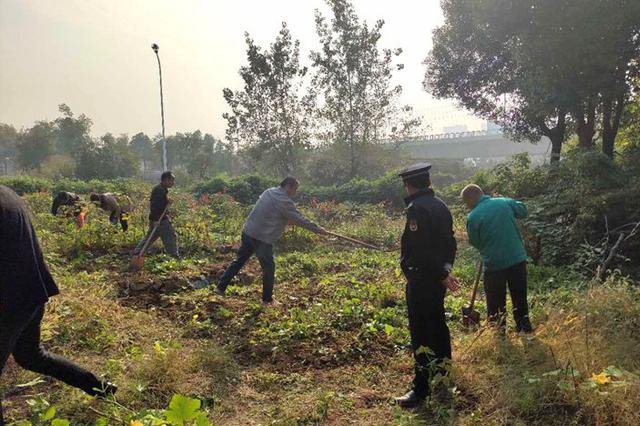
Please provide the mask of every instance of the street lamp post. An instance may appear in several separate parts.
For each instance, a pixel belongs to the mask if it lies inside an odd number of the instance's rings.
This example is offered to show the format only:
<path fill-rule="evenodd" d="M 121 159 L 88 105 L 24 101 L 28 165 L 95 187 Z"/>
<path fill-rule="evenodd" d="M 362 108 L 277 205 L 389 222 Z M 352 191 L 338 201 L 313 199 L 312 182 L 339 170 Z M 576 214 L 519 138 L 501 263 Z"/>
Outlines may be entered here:
<path fill-rule="evenodd" d="M 161 64 L 158 51 L 159 51 L 159 46 L 155 43 L 151 46 L 156 55 L 158 63 L 159 70 L 160 92 L 161 109 L 162 127 L 162 134 L 163 164 L 163 171 L 167 171 L 167 151 L 165 133 L 164 107 L 163 102 L 163 90 L 162 77 Z"/>

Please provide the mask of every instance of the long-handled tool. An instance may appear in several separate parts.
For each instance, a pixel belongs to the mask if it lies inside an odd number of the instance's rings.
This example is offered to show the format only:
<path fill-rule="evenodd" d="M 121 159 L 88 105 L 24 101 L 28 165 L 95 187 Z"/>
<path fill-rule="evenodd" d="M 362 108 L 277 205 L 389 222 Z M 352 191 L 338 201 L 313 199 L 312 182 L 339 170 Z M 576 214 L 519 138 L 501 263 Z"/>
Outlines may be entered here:
<path fill-rule="evenodd" d="M 129 267 L 127 268 L 127 272 L 134 272 L 138 271 L 143 268 L 144 262 L 144 256 L 145 252 L 153 238 L 158 228 L 166 213 L 168 208 L 168 205 L 163 211 L 159 219 L 153 227 L 146 240 L 140 252 L 132 257 Z"/>
<path fill-rule="evenodd" d="M 462 307 L 462 322 L 465 327 L 469 327 L 480 324 L 480 313 L 474 309 L 475 302 L 477 290 L 482 273 L 483 265 L 481 260 L 478 264 L 477 272 L 476 275 L 472 294 L 470 304 L 468 307 Z"/>
<path fill-rule="evenodd" d="M 361 246 L 369 248 L 374 250 L 383 251 L 383 249 L 373 245 L 353 238 L 339 234 L 329 231 L 327 231 L 328 234 L 337 238 L 342 239 Z"/>

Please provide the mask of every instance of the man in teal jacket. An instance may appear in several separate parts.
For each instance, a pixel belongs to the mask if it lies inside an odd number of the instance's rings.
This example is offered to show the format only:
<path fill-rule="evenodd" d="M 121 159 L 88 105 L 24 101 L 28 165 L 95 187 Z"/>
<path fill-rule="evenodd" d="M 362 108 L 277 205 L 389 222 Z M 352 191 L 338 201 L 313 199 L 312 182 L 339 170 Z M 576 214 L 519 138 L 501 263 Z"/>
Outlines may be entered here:
<path fill-rule="evenodd" d="M 470 244 L 480 251 L 485 269 L 484 284 L 489 320 L 498 324 L 503 330 L 506 322 L 506 288 L 508 284 L 513 306 L 513 314 L 518 332 L 530 333 L 532 330 L 528 314 L 527 293 L 527 273 L 526 266 L 527 254 L 516 221 L 527 216 L 527 208 L 523 203 L 512 199 L 499 197 L 493 198 L 486 196 L 478 185 L 469 185 L 461 192 L 461 198 L 470 210 L 467 220 L 467 231 Z"/>

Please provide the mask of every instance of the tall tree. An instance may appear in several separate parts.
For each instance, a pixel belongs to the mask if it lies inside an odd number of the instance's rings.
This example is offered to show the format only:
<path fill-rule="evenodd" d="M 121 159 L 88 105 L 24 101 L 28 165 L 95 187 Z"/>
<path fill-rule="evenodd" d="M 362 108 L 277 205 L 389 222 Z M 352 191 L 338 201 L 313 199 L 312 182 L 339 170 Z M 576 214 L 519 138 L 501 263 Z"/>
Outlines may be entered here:
<path fill-rule="evenodd" d="M 275 169 L 279 175 L 289 174 L 297 164 L 299 152 L 309 146 L 308 123 L 303 113 L 303 105 L 299 94 L 306 69 L 299 64 L 299 41 L 293 40 L 287 26 L 284 22 L 280 31 L 268 50 L 263 51 L 250 37 L 248 33 L 245 35 L 247 47 L 247 65 L 242 67 L 239 72 L 244 82 L 244 89 L 236 92 L 226 87 L 223 92 L 224 97 L 231 109 L 230 113 L 222 114 L 228 124 L 226 133 L 227 139 L 243 149 L 256 164 L 262 164 L 264 172 Z M 270 163 L 265 166 L 264 162 Z"/>
<path fill-rule="evenodd" d="M 318 123 L 319 140 L 331 142 L 342 147 L 338 147 L 347 157 L 348 179 L 366 174 L 366 152 L 374 145 L 391 138 L 393 128 L 403 128 L 397 114 L 402 111 L 397 102 L 403 88 L 399 85 L 393 86 L 392 81 L 394 65 L 393 60 L 402 53 L 401 49 L 379 49 L 378 44 L 385 21 L 379 20 L 371 27 L 365 22 L 361 22 L 349 0 L 326 0 L 333 15 L 329 23 L 320 12 L 316 11 L 316 30 L 320 40 L 321 49 L 311 53 L 312 66 L 315 70 L 310 91 Z M 405 125 L 413 126 L 410 120 L 404 120 Z M 403 64 L 395 64 L 398 70 L 403 68 Z"/>
<path fill-rule="evenodd" d="M 640 20 L 640 3 L 629 0 L 526 0 L 517 2 L 510 0 L 444 0 L 446 23 L 434 32 L 434 48 L 427 59 L 426 87 L 439 96 L 454 96 L 463 105 L 483 117 L 501 121 L 517 139 L 535 139 L 542 134 L 551 138 L 553 146 L 552 160 L 557 160 L 567 129 L 575 129 L 581 147 L 591 148 L 598 128 L 598 119 L 602 119 L 603 148 L 610 145 L 615 137 L 624 101 L 630 90 L 629 82 L 637 64 Z M 509 103 L 500 102 L 505 95 Z"/>
<path fill-rule="evenodd" d="M 68 105 L 64 104 L 59 104 L 59 111 L 62 115 L 55 120 L 56 134 L 55 149 L 57 153 L 68 155 L 77 160 L 85 146 L 90 145 L 92 120 L 83 114 L 76 118 Z"/>
<path fill-rule="evenodd" d="M 27 170 L 39 167 L 46 158 L 54 152 L 54 142 L 56 134 L 55 127 L 53 123 L 45 121 L 39 121 L 19 136 L 17 148 L 17 159 L 19 166 L 23 169 Z"/>
<path fill-rule="evenodd" d="M 142 161 L 143 163 L 143 169 L 147 170 L 148 162 L 152 161 L 154 154 L 153 150 L 153 146 L 150 137 L 141 132 L 134 135 L 131 139 L 130 143 L 133 150 Z"/>
<path fill-rule="evenodd" d="M 552 144 L 552 162 L 558 162 L 562 145 L 566 138 L 568 114 L 572 106 L 570 94 L 566 86 L 568 79 L 562 61 L 567 30 L 558 24 L 558 16 L 545 9 L 533 9 L 528 1 L 514 2 L 507 0 L 484 0 L 480 2 L 469 0 L 443 0 L 442 5 L 446 23 L 434 31 L 434 46 L 426 60 L 425 88 L 437 97 L 452 97 L 457 99 L 461 105 L 482 117 L 499 123 L 517 141 L 527 140 L 536 141 L 543 135 L 548 137 Z"/>
<path fill-rule="evenodd" d="M 12 125 L 0 123 L 0 163 L 2 163 L 2 173 L 5 174 L 8 172 L 8 161 L 12 159 L 16 156 L 19 133 Z"/>

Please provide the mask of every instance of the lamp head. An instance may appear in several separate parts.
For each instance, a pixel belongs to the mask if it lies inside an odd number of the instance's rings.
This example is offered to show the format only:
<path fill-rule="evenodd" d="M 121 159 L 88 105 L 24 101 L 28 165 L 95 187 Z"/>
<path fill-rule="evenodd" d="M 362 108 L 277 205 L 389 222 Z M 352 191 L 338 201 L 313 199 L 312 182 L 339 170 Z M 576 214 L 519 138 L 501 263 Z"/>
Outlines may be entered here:
<path fill-rule="evenodd" d="M 153 43 L 151 47 L 152 47 L 153 51 L 157 54 L 159 49 L 159 46 L 155 43 Z"/>

